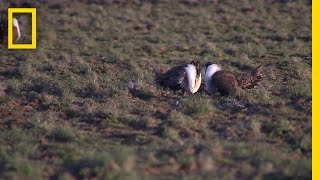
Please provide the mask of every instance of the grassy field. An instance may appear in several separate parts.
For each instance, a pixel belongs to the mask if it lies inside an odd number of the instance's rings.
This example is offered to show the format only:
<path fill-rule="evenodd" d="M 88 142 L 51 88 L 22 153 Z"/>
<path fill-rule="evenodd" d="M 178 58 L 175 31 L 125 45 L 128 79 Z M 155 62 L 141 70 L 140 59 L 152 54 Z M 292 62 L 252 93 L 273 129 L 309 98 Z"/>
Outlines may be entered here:
<path fill-rule="evenodd" d="M 245 0 L 234 1 L 204 0 L 138 0 L 130 2 L 109 0 L 33 1 L 16 0 L 16 6 L 37 6 L 37 39 L 38 45 L 36 50 L 7 50 L 5 45 L 0 50 L 0 178 L 9 179 L 169 179 L 311 179 L 311 0 L 259 0 L 255 1 Z M 201 68 L 207 62 L 220 63 L 224 69 L 240 72 L 265 64 L 265 77 L 259 87 L 243 92 L 239 98 L 216 95 L 209 96 L 203 91 L 193 95 L 182 95 L 160 88 L 154 81 L 155 73 L 194 59 L 200 60 Z M 19 17 L 23 35 L 22 42 L 30 40 L 30 23 L 27 17 Z M 0 0 L 2 10 L 9 6 L 8 1 Z"/>

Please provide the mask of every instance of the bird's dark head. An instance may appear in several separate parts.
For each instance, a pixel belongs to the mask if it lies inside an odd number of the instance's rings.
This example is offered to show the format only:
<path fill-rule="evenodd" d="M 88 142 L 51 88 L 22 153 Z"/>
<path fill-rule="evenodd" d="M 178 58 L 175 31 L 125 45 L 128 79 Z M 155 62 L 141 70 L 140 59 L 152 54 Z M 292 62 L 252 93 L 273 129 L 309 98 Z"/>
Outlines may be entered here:
<path fill-rule="evenodd" d="M 206 68 L 214 63 L 209 62 L 208 61 L 205 65 Z"/>
<path fill-rule="evenodd" d="M 193 60 L 193 62 L 192 60 L 190 64 L 192 64 L 196 67 L 199 67 L 200 65 L 199 61 Z"/>
<path fill-rule="evenodd" d="M 195 60 L 193 60 L 193 62 L 192 60 L 190 64 L 194 65 L 196 69 L 197 73 L 198 76 L 200 73 L 200 65 L 199 61 Z"/>

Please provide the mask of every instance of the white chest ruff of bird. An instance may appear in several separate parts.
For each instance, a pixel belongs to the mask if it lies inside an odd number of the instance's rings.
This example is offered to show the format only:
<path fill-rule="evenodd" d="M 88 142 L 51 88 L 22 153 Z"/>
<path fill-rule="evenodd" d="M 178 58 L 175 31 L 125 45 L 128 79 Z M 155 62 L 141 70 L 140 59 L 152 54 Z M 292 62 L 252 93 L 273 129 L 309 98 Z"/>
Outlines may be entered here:
<path fill-rule="evenodd" d="M 181 84 L 182 88 L 186 90 L 188 92 L 193 94 L 194 93 L 198 91 L 200 87 L 201 83 L 201 73 L 197 78 L 197 72 L 195 66 L 191 64 L 188 64 L 187 67 L 184 68 L 187 75 L 187 79 L 185 79 L 185 82 Z"/>
<path fill-rule="evenodd" d="M 15 18 L 13 18 L 13 28 L 14 26 L 13 31 L 13 41 L 16 42 L 21 38 L 21 34 L 19 24 L 17 19 Z"/>
<path fill-rule="evenodd" d="M 206 69 L 205 78 L 205 90 L 210 94 L 212 94 L 215 90 L 215 88 L 213 84 L 212 83 L 212 76 L 217 72 L 221 70 L 221 69 L 218 65 L 214 64 L 211 64 L 213 65 L 209 65 Z"/>

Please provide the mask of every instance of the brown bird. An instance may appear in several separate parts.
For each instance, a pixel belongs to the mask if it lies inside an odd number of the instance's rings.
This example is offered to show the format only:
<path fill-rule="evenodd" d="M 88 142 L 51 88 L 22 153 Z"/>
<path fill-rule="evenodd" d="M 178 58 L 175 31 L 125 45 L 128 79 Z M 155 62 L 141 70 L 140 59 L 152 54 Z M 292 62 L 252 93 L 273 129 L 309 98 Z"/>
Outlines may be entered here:
<path fill-rule="evenodd" d="M 263 69 L 263 67 L 261 64 L 260 66 L 255 69 L 255 70 L 247 72 L 242 73 L 238 73 L 236 77 L 239 84 L 242 89 L 250 89 L 254 87 L 259 84 L 261 79 L 263 75 L 262 73 Z"/>
<path fill-rule="evenodd" d="M 262 66 L 260 66 L 253 71 L 249 72 L 239 73 L 234 73 L 227 71 L 222 70 L 220 66 L 216 64 L 208 63 L 206 65 L 206 70 L 205 81 L 206 91 L 210 94 L 214 94 L 217 90 L 222 95 L 234 94 L 237 93 L 238 89 L 249 89 L 254 87 L 259 84 L 260 81 L 262 77 Z"/>
<path fill-rule="evenodd" d="M 197 61 L 193 61 L 189 64 L 186 64 L 174 67 L 168 71 L 162 74 L 158 74 L 156 78 L 156 80 L 160 85 L 164 87 L 168 87 L 173 90 L 178 90 L 183 89 L 181 90 L 186 91 L 193 94 L 193 93 L 197 92 L 201 84 L 201 74 L 199 68 L 199 62 Z"/>
<path fill-rule="evenodd" d="M 1 15 L 0 20 L 0 43 L 3 44 L 7 44 L 8 38 L 8 23 L 7 16 L 3 15 Z M 12 35 L 13 41 L 14 43 L 18 41 L 19 40 L 21 36 L 19 24 L 17 19 L 15 18 L 13 18 L 13 23 L 12 21 L 13 27 L 13 37 Z"/>

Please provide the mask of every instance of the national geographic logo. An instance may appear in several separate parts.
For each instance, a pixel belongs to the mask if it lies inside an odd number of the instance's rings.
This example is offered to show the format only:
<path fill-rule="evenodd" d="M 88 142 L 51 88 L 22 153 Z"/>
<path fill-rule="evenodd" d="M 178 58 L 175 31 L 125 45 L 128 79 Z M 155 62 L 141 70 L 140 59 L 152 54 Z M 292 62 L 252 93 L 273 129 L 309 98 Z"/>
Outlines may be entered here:
<path fill-rule="evenodd" d="M 36 8 L 8 8 L 8 49 L 36 49 Z M 15 31 L 19 30 L 19 34 L 21 30 L 17 29 L 14 30 L 14 28 L 19 28 L 17 21 L 14 17 L 13 19 L 13 14 L 17 14 L 15 13 L 24 13 L 22 14 L 30 13 L 32 22 L 31 29 L 31 44 L 22 44 L 14 43 L 14 38 L 13 36 Z"/>

